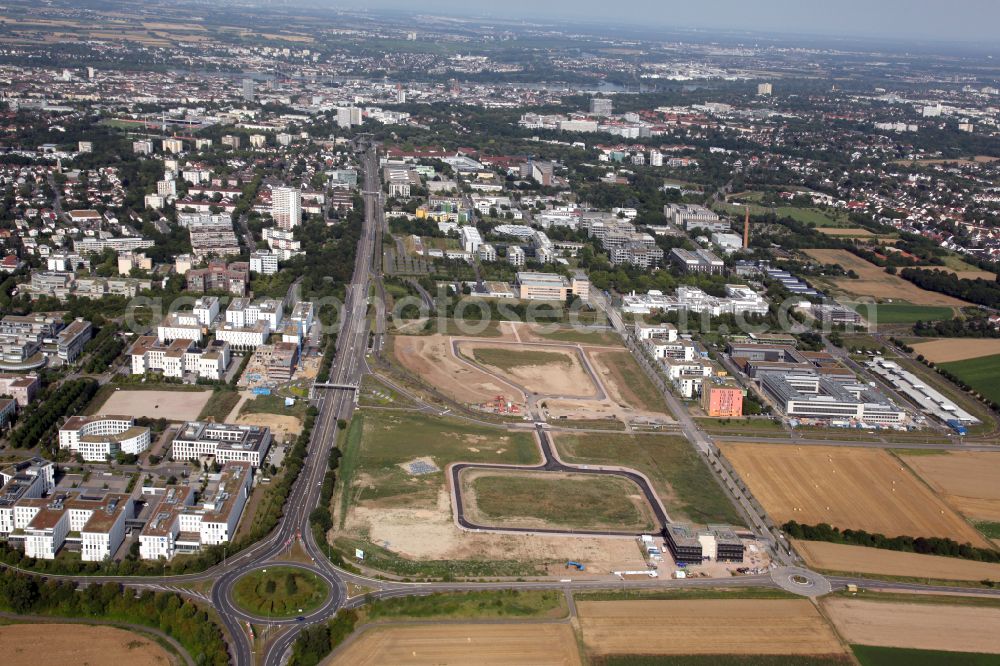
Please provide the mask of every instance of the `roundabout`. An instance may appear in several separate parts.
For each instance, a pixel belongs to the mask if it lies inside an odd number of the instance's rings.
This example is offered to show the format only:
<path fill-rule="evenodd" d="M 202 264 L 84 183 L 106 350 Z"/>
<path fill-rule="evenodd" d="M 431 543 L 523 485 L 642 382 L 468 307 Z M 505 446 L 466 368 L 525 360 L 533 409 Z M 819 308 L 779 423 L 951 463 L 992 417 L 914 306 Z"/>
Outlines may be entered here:
<path fill-rule="evenodd" d="M 780 567 L 772 570 L 770 575 L 773 582 L 781 588 L 791 593 L 809 597 L 817 597 L 828 593 L 832 590 L 832 586 L 828 580 L 821 575 L 804 568 L 788 566 L 790 567 Z"/>
<path fill-rule="evenodd" d="M 342 595 L 342 586 L 328 573 L 319 568 L 293 562 L 277 561 L 255 568 L 233 573 L 220 579 L 217 587 L 221 588 L 224 605 L 242 619 L 252 623 L 287 624 L 318 621 L 333 615 L 339 605 Z"/>

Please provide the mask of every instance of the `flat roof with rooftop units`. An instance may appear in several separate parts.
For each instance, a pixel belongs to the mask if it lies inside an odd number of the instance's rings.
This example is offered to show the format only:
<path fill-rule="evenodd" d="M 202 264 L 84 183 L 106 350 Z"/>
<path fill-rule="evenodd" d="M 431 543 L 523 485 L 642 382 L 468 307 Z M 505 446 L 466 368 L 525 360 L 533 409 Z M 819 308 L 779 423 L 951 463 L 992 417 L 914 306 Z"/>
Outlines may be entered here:
<path fill-rule="evenodd" d="M 977 424 L 981 421 L 915 375 L 901 367 L 897 362 L 887 360 L 882 357 L 876 357 L 867 363 L 868 368 L 888 382 L 919 406 L 921 410 L 946 423 L 950 420 L 955 420 L 964 424 Z"/>

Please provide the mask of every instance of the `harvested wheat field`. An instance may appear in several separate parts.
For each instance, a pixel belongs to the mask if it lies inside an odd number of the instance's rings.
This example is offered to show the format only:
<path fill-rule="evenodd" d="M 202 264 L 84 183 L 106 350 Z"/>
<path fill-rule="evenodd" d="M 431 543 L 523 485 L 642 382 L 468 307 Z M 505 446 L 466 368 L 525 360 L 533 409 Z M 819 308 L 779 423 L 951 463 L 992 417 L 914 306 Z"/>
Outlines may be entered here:
<path fill-rule="evenodd" d="M 950 339 L 944 338 L 914 344 L 913 348 L 917 354 L 921 354 L 934 363 L 944 363 L 1000 354 L 1000 338 L 960 338 Z"/>
<path fill-rule="evenodd" d="M 462 356 L 476 363 L 489 372 L 530 392 L 547 395 L 590 398 L 598 396 L 598 388 L 583 367 L 577 349 L 537 344 L 528 345 L 485 343 L 463 340 L 456 343 Z"/>
<path fill-rule="evenodd" d="M 512 623 L 508 624 L 470 624 L 381 626 L 368 629 L 342 651 L 325 662 L 328 666 L 370 666 L 386 664 L 401 665 L 463 665 L 467 664 L 488 665 L 577 666 L 581 662 L 572 628 L 567 624 Z"/>
<path fill-rule="evenodd" d="M 859 546 L 822 542 L 794 540 L 794 546 L 811 567 L 829 571 L 948 580 L 961 580 L 978 581 L 986 579 L 1000 580 L 1000 564 L 979 562 L 948 557 L 876 549 Z"/>
<path fill-rule="evenodd" d="M 669 601 L 580 601 L 577 606 L 585 646 L 594 655 L 630 654 L 645 655 L 692 654 L 736 654 L 811 655 L 842 654 L 843 650 L 836 636 L 809 600 L 704 599 Z"/>
<path fill-rule="evenodd" d="M 839 289 L 853 296 L 867 296 L 882 299 L 894 299 L 903 300 L 915 305 L 933 305 L 954 307 L 970 305 L 966 302 L 946 295 L 924 290 L 898 276 L 888 274 L 881 268 L 845 250 L 837 249 L 809 249 L 803 251 L 812 258 L 825 264 L 838 264 L 846 270 L 852 270 L 859 275 L 858 280 L 845 277 L 829 280 Z"/>
<path fill-rule="evenodd" d="M 857 227 L 856 228 L 844 227 L 817 227 L 815 230 L 826 235 L 848 237 L 870 237 L 875 235 L 872 232 L 866 229 Z"/>
<path fill-rule="evenodd" d="M 849 643 L 879 646 L 981 653 L 1000 653 L 1000 608 L 973 606 L 900 603 L 841 598 L 830 598 L 822 602 L 825 611 L 837 630 Z"/>
<path fill-rule="evenodd" d="M 37 666 L 40 660 L 39 646 L 44 646 L 44 661 L 56 664 L 88 664 L 92 666 L 126 664 L 130 666 L 166 666 L 181 662 L 149 637 L 112 627 L 77 624 L 17 624 L 0 626 L 0 650 L 4 654 L 3 666 Z"/>
<path fill-rule="evenodd" d="M 432 335 L 419 337 L 409 336 L 396 336 L 393 341 L 395 357 L 402 366 L 449 397 L 462 403 L 487 402 L 501 395 L 517 403 L 523 404 L 525 398 L 522 392 L 514 386 L 477 368 L 471 364 L 453 356 L 450 336 Z"/>
<path fill-rule="evenodd" d="M 722 450 L 774 521 L 780 524 L 793 520 L 803 524 L 827 523 L 842 529 L 856 529 L 893 536 L 949 537 L 961 543 L 967 542 L 980 547 L 991 547 L 990 543 L 889 454 L 881 450 L 843 447 L 742 444 L 722 444 Z"/>
<path fill-rule="evenodd" d="M 1000 522 L 1000 451 L 996 452 L 950 452 L 937 455 L 919 455 L 903 457 L 904 462 L 929 484 L 948 503 L 968 518 Z"/>

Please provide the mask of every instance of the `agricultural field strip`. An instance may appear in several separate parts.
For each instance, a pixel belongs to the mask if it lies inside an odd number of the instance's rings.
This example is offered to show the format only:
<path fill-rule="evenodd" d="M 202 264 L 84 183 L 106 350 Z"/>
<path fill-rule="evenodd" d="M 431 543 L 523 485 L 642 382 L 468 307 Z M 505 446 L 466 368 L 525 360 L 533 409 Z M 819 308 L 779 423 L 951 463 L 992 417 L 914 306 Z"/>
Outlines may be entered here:
<path fill-rule="evenodd" d="M 537 666 L 578 666 L 581 662 L 576 641 L 568 621 L 530 622 L 521 621 L 499 622 L 494 620 L 489 622 L 397 623 L 365 626 L 351 637 L 324 661 L 324 665 L 374 666 L 378 664 L 435 663 L 475 663 L 485 666 L 519 663 Z"/>
<path fill-rule="evenodd" d="M 669 601 L 580 601 L 576 603 L 585 646 L 593 653 L 602 655 L 625 654 L 667 655 L 714 654 L 843 654 L 844 649 L 832 629 L 810 601 L 803 599 L 776 600 L 726 599 L 702 599 Z"/>
<path fill-rule="evenodd" d="M 838 631 L 848 642 L 867 645 L 983 653 L 1000 653 L 1000 632 L 995 630 L 1000 624 L 1000 609 L 979 606 L 941 605 L 840 598 L 830 598 L 821 602 L 826 613 Z"/>
<path fill-rule="evenodd" d="M 722 449 L 756 497 L 777 523 L 793 520 L 806 524 L 827 523 L 843 529 L 861 529 L 890 536 L 932 536 L 947 537 L 981 547 L 992 547 L 983 537 L 914 475 L 887 453 L 877 449 L 845 447 L 790 447 L 786 445 L 755 445 L 723 443 Z"/>

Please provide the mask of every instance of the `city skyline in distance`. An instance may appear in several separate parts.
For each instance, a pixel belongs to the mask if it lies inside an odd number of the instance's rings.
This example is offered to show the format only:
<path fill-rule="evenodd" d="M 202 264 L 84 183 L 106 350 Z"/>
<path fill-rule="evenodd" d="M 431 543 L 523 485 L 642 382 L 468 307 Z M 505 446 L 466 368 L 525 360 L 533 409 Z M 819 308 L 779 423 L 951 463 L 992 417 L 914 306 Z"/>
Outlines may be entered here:
<path fill-rule="evenodd" d="M 875 3 L 852 0 L 824 3 L 802 3 L 789 0 L 767 0 L 751 3 L 734 0 L 720 0 L 700 5 L 643 0 L 630 0 L 612 5 L 596 0 L 553 0 L 542 4 L 528 0 L 510 0 L 502 4 L 477 0 L 427 0 L 418 7 L 401 0 L 369 0 L 363 9 L 377 11 L 383 10 L 509 20 L 538 21 L 567 20 L 572 24 L 603 23 L 609 26 L 643 27 L 647 30 L 666 29 L 720 30 L 791 35 L 819 35 L 836 38 L 887 39 L 894 42 L 927 41 L 988 46 L 996 43 L 994 26 L 1000 21 L 1000 4 L 982 0 L 954 0 L 946 5 L 932 0 L 883 0 Z M 353 9 L 336 0 L 314 0 L 305 4 L 336 9 Z"/>

